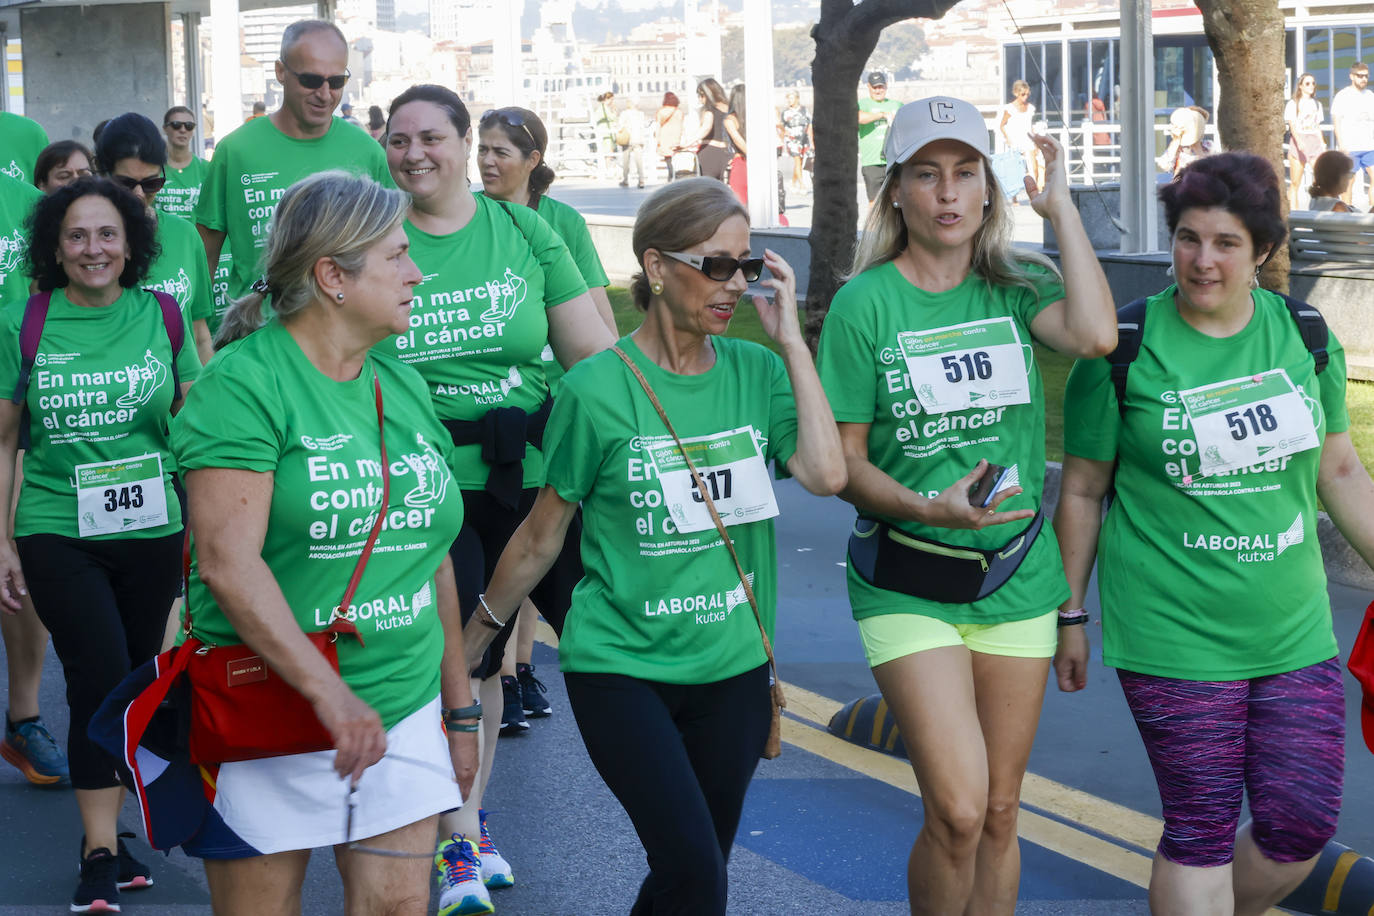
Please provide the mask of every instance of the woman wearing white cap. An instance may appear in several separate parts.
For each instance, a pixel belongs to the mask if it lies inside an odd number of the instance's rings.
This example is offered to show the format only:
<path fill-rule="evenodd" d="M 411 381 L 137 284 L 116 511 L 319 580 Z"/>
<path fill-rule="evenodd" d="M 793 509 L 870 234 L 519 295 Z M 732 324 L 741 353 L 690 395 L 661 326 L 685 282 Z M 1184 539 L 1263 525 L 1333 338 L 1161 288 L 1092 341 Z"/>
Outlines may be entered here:
<path fill-rule="evenodd" d="M 1057 618 L 1056 608 L 1069 594 L 1054 536 L 1041 510 L 1045 431 L 1042 383 L 1030 346 L 1031 339 L 1080 358 L 1106 355 L 1117 341 L 1112 296 L 1069 195 L 1063 148 L 1049 136 L 1033 138 L 1046 163 L 1046 188 L 1026 182 L 1033 209 L 1051 222 L 1061 244 L 1062 275 L 1046 258 L 1010 248 L 1011 209 L 989 166 L 988 126 L 972 104 L 937 96 L 908 104 L 895 114 L 885 143 L 887 171 L 859 247 L 850 281 L 835 295 L 821 338 L 818 368 L 839 425 L 850 478 L 843 496 L 859 510 L 848 554 L 848 593 L 874 676 L 899 725 L 923 795 L 926 816 L 907 866 L 912 912 L 1011 914 L 1020 877 L 1015 815 L 1059 624 L 1081 623 L 1082 617 Z"/>

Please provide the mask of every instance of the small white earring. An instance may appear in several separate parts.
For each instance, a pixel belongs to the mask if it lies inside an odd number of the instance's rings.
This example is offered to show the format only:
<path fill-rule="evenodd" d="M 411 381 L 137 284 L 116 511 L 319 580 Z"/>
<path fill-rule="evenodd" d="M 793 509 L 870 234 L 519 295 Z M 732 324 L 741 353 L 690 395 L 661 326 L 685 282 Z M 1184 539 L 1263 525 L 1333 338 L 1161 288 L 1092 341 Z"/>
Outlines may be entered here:
<path fill-rule="evenodd" d="M 1250 287 L 1253 289 L 1258 289 L 1260 284 L 1259 282 L 1260 268 L 1257 267 L 1250 283 Z"/>
<path fill-rule="evenodd" d="M 1174 267 L 1171 262 L 1166 268 L 1165 273 L 1167 277 L 1173 277 L 1175 274 Z"/>
<path fill-rule="evenodd" d="M 900 204 L 899 202 L 894 200 L 892 203 L 893 208 L 897 208 L 900 209 Z"/>

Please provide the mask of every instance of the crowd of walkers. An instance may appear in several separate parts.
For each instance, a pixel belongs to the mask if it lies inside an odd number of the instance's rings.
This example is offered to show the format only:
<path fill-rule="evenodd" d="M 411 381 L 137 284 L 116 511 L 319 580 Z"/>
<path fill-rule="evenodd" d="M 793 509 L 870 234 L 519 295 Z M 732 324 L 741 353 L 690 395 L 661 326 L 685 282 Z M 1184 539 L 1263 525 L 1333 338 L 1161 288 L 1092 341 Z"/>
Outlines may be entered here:
<path fill-rule="evenodd" d="M 493 913 L 525 850 L 498 852 L 482 806 L 500 742 L 551 710 L 529 656 L 539 616 L 555 630 L 568 699 L 590 759 L 635 826 L 649 865 L 632 913 L 724 914 L 728 860 L 757 760 L 777 754 L 779 690 L 771 647 L 778 607 L 774 475 L 856 507 L 845 563 L 850 606 L 872 673 L 904 737 L 925 809 L 907 869 L 912 913 L 1012 914 L 1019 888 L 1018 800 L 1051 667 L 1062 691 L 1086 687 L 1089 575 L 1097 564 L 1105 661 L 1116 670 L 1158 781 L 1165 822 L 1149 890 L 1158 913 L 1263 913 L 1301 882 L 1334 832 L 1342 795 L 1345 704 L 1316 526 L 1318 498 L 1363 559 L 1374 563 L 1374 486 L 1350 443 L 1344 351 L 1313 308 L 1256 287 L 1259 270 L 1285 240 L 1280 180 L 1266 160 L 1240 151 L 1195 158 L 1160 189 L 1172 242 L 1169 286 L 1118 311 L 1068 191 L 1063 147 L 1008 116 L 997 126 L 1040 165 L 1021 190 L 1060 239 L 1060 264 L 1011 246 L 1012 206 L 991 167 L 988 126 L 972 104 L 943 96 L 883 108 L 880 164 L 864 169 L 873 201 L 849 277 L 832 302 L 815 362 L 800 331 L 793 269 L 773 251 L 753 249 L 743 189 L 703 176 L 672 182 L 646 199 L 633 226 L 635 330 L 619 334 L 601 264 L 582 216 L 552 197 L 545 124 L 518 105 L 472 115 L 451 89 L 416 84 L 362 126 L 337 117 L 349 49 L 333 24 L 307 19 L 285 29 L 277 70 L 283 105 L 222 138 L 208 164 L 191 153 L 192 110 L 114 116 L 90 148 L 33 138 L 30 122 L 0 117 L 4 308 L 0 333 L 0 504 L 13 535 L 0 541 L 0 605 L 10 678 L 3 755 L 37 785 L 71 782 L 83 829 L 72 912 L 120 912 L 120 894 L 154 883 L 117 828 L 127 791 L 137 791 L 150 843 L 202 858 L 216 914 L 297 913 L 310 850 L 332 845 L 348 913 L 425 914 L 434 877 L 441 915 Z M 666 100 L 657 123 L 676 137 L 660 157 L 696 143 L 704 174 L 743 173 L 743 104 L 706 79 L 696 125 Z M 1052 520 L 1044 509 L 1045 392 L 1032 341 L 1076 358 L 1066 394 L 1063 492 Z M 49 633 L 66 677 L 70 724 L 64 751 L 42 723 L 37 686 Z M 773 349 L 724 335 L 751 282 L 769 291 L 749 298 Z M 803 155 L 810 135 L 794 115 L 788 140 Z M 156 735 L 147 707 L 175 724 Z"/>

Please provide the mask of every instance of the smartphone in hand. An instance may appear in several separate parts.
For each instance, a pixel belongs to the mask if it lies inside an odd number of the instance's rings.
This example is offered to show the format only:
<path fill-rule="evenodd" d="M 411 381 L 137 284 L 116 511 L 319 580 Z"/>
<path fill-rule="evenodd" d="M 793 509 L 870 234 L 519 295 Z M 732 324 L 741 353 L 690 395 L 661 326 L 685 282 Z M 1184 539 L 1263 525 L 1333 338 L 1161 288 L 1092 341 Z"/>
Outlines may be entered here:
<path fill-rule="evenodd" d="M 987 507 L 992 498 L 1000 487 L 1008 472 L 1008 467 L 990 463 L 985 471 L 974 486 L 969 492 L 969 501 L 971 505 L 981 508 Z"/>

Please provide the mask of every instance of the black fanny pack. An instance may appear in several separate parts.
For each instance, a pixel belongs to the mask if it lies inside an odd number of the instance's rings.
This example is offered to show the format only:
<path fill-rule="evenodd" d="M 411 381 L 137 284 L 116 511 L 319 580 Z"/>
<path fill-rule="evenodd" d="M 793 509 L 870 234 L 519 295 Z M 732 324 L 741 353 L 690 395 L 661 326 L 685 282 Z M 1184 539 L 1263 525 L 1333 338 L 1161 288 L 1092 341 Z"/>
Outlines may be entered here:
<path fill-rule="evenodd" d="M 542 450 L 543 437 L 553 402 L 550 397 L 533 414 L 514 407 L 493 408 L 477 420 L 441 420 L 450 433 L 454 444 L 459 446 L 480 444 L 482 460 L 491 467 L 485 489 L 508 508 L 515 508 L 518 503 L 523 481 L 523 461 L 527 442 Z"/>
<path fill-rule="evenodd" d="M 857 519 L 848 544 L 848 562 L 865 582 L 878 587 L 942 603 L 969 603 L 989 596 L 1008 581 L 1016 571 L 1043 527 L 1044 515 L 1040 509 L 1025 529 L 1000 548 L 988 550 L 951 545 L 917 538 L 877 520 L 861 517 Z"/>

